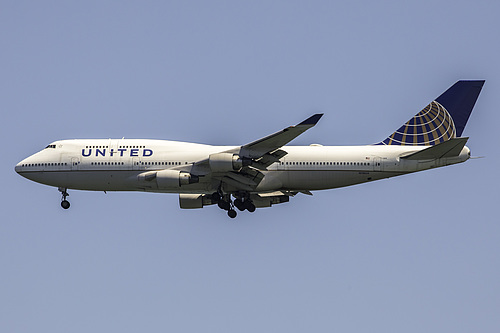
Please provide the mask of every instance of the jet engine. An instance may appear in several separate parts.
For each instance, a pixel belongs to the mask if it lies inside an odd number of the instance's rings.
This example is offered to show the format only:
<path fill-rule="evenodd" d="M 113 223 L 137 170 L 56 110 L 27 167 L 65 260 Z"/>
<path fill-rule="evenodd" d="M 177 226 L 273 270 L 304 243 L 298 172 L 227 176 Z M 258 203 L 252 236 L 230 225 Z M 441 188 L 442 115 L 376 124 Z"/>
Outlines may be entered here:
<path fill-rule="evenodd" d="M 256 194 L 251 196 L 251 199 L 256 208 L 258 208 L 271 207 L 272 205 L 289 202 L 289 196 L 285 195 L 271 196 L 267 196 L 264 194 L 258 195 L 260 194 Z"/>
<path fill-rule="evenodd" d="M 156 181 L 159 189 L 174 189 L 179 188 L 184 185 L 187 185 L 199 182 L 199 177 L 191 174 L 187 172 L 176 170 L 170 170 L 166 169 L 168 170 L 163 170 L 156 172 Z"/>
<path fill-rule="evenodd" d="M 141 182 L 150 182 L 156 180 L 157 187 L 161 190 L 178 189 L 182 186 L 197 183 L 199 182 L 199 177 L 184 171 L 174 170 L 167 169 L 167 170 L 154 171 L 142 173 L 138 175 L 138 180 Z"/>
<path fill-rule="evenodd" d="M 212 172 L 222 172 L 239 171 L 242 167 L 247 166 L 251 164 L 251 160 L 246 158 L 241 158 L 239 155 L 230 153 L 217 153 L 209 156 L 209 164 Z"/>
<path fill-rule="evenodd" d="M 208 196 L 204 194 L 179 194 L 179 204 L 181 209 L 195 209 L 202 208 L 205 206 L 214 204 L 217 202 L 214 202 L 211 196 Z"/>

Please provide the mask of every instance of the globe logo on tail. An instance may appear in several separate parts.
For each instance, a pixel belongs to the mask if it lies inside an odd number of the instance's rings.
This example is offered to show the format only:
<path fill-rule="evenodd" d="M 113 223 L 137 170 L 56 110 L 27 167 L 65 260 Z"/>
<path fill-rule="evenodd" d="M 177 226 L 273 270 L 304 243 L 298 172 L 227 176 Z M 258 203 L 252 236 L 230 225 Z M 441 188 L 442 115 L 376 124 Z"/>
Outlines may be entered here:
<path fill-rule="evenodd" d="M 422 146 L 435 145 L 456 137 L 456 132 L 455 125 L 452 118 L 446 109 L 442 105 L 434 100 L 421 111 L 386 139 L 379 144 L 388 145 L 414 145 Z"/>

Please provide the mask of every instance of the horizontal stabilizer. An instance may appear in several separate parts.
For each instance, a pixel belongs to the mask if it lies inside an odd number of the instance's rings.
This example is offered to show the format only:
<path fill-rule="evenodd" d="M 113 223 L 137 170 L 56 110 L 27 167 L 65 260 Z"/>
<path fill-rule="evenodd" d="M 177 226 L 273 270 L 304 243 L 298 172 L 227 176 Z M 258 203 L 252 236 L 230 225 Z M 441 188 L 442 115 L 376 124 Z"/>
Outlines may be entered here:
<path fill-rule="evenodd" d="M 461 137 L 459 138 L 453 138 L 451 139 L 417 152 L 411 154 L 406 156 L 402 156 L 401 159 L 414 160 L 429 160 L 434 159 L 455 157 L 459 155 L 469 138 L 467 137 Z"/>

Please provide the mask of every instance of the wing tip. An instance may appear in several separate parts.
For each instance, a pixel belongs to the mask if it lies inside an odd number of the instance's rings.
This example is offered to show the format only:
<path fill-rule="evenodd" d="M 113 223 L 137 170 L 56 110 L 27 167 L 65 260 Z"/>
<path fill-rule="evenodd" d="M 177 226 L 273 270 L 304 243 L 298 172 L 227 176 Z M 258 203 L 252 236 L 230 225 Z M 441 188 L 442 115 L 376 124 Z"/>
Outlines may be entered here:
<path fill-rule="evenodd" d="M 316 125 L 316 124 L 320 119 L 323 115 L 323 113 L 318 113 L 313 115 L 302 122 L 298 124 L 298 126 L 301 125 Z"/>

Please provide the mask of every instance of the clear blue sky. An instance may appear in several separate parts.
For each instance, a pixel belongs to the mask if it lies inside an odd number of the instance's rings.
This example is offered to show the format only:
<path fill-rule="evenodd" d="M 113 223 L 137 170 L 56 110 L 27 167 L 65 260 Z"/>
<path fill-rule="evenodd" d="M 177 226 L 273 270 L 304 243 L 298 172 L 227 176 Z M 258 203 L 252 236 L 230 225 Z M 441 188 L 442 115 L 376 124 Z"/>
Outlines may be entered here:
<path fill-rule="evenodd" d="M 0 91 L 3 187 L 1 191 L 0 256 L 0 331 L 5 332 L 414 332 L 497 332 L 500 325 L 500 291 L 499 156 L 500 26 L 498 1 L 246 1 L 1 1 L 0 6 Z M 31 182 L 14 173 L 14 164 L 55 140 L 74 138 L 156 138 L 216 144 L 243 144 L 300 121 L 317 111 L 326 113 L 318 125 L 292 143 L 296 144 L 353 145 L 376 143 L 387 136 L 460 78 L 487 80 L 465 132 L 473 155 L 486 157 L 454 166 L 358 186 L 315 193 L 313 197 L 297 196 L 291 202 L 251 214 L 242 212 L 234 222 L 215 206 L 196 211 L 180 211 L 176 195 L 70 191 L 71 210 L 61 210 L 58 190 Z"/>

